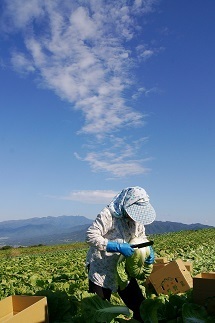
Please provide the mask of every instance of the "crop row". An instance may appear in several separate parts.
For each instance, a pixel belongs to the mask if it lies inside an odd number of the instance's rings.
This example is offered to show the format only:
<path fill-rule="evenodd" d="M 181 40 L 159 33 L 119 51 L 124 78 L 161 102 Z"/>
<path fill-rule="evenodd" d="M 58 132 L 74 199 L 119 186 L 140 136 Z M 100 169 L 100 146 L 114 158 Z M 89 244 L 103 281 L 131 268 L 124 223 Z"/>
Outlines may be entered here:
<path fill-rule="evenodd" d="M 10 295 L 36 295 L 34 294 L 47 296 L 50 316 L 50 322 L 77 322 L 81 323 L 81 301 L 88 288 L 88 284 L 87 273 L 85 267 L 85 260 L 88 247 L 83 243 L 73 245 L 57 246 L 43 246 L 35 248 L 22 248 L 0 251 L 1 262 L 0 263 L 0 300 Z M 215 229 L 205 229 L 207 230 L 189 231 L 155 236 L 150 238 L 154 240 L 154 248 L 157 257 L 167 257 L 170 261 L 179 258 L 193 262 L 193 275 L 203 272 L 215 271 Z M 122 304 L 117 295 L 113 295 L 112 300 L 113 304 Z"/>

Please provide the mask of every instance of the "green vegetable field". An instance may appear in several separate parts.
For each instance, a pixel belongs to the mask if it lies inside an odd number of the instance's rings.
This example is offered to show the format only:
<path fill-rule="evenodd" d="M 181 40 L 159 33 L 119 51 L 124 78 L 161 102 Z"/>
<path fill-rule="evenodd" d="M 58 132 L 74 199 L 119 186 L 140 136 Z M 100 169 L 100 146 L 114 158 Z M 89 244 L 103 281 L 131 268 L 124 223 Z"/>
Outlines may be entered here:
<path fill-rule="evenodd" d="M 132 314 L 124 305 L 116 294 L 112 295 L 111 302 L 101 300 L 96 296 L 87 292 L 88 288 L 87 274 L 85 268 L 85 259 L 88 247 L 85 243 L 76 243 L 69 245 L 44 246 L 21 248 L 12 248 L 5 250 L 0 250 L 0 300 L 11 295 L 47 295 L 50 323 L 57 323 L 72 322 L 81 323 L 85 322 L 89 323 L 98 322 L 129 322 L 131 323 L 138 322 L 132 319 Z M 167 257 L 170 261 L 179 258 L 188 261 L 192 261 L 193 267 L 192 275 L 194 276 L 199 273 L 215 271 L 215 228 L 192 231 L 184 231 L 154 236 L 149 238 L 154 241 L 154 248 L 156 257 Z M 160 322 L 215 322 L 215 317 L 207 312 L 207 308 L 195 305 L 192 301 L 192 290 L 184 294 L 163 296 L 165 295 L 152 295 L 142 286 L 143 291 L 147 298 L 141 308 L 142 314 L 144 321 L 153 323 Z"/>

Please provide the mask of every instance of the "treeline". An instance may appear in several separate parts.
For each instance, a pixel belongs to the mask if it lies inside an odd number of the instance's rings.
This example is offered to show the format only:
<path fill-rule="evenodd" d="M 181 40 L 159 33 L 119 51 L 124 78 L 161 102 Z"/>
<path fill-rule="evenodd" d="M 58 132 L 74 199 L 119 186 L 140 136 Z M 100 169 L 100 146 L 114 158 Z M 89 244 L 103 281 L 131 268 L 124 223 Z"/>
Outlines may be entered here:
<path fill-rule="evenodd" d="M 16 247 L 8 245 L 7 245 L 0 247 L 0 250 L 7 250 L 21 248 L 27 248 L 24 246 L 20 246 Z M 41 247 L 46 245 L 43 244 L 39 244 L 37 245 L 27 246 L 30 247 Z"/>

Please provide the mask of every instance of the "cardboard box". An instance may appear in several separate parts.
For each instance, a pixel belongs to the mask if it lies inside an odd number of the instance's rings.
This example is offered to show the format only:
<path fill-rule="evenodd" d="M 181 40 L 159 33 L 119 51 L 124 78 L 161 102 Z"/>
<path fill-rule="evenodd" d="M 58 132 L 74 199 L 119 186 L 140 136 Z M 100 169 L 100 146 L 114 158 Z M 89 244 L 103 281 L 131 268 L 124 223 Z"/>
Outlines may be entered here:
<path fill-rule="evenodd" d="M 163 258 L 157 258 L 155 259 L 155 263 L 153 264 L 153 268 L 152 272 L 154 273 L 156 271 L 161 269 L 166 265 L 170 263 L 167 259 L 166 257 L 161 257 Z M 192 272 L 192 262 L 185 261 L 184 264 L 186 268 L 189 272 Z"/>
<path fill-rule="evenodd" d="M 193 296 L 194 302 L 200 305 L 206 305 L 208 308 L 211 314 L 215 314 L 215 272 L 212 272 L 208 273 L 201 273 L 197 275 L 193 278 Z"/>
<path fill-rule="evenodd" d="M 49 323 L 48 316 L 48 312 L 47 301 L 46 297 L 42 296 L 28 296 L 14 295 L 6 298 L 0 301 L 0 323 L 11 323 Z"/>
<path fill-rule="evenodd" d="M 158 270 L 162 269 L 163 267 L 169 263 L 166 257 L 161 257 L 163 258 L 157 258 L 155 259 L 155 263 L 153 264 L 153 268 L 152 273 L 153 273 Z"/>
<path fill-rule="evenodd" d="M 175 260 L 177 261 L 173 261 L 167 264 L 162 268 L 152 273 L 149 278 L 150 282 L 153 286 L 155 290 L 158 294 L 167 294 L 167 296 L 170 292 L 174 294 L 181 293 L 182 293 L 188 290 L 193 287 L 193 280 L 190 273 L 186 268 L 184 262 L 180 259 Z"/>
<path fill-rule="evenodd" d="M 191 274 L 193 269 L 192 262 L 186 261 L 185 261 L 184 264 L 187 270 L 188 270 Z"/>
<path fill-rule="evenodd" d="M 155 258 L 155 264 L 167 264 L 169 262 L 167 258 L 165 257 L 161 257 L 159 258 Z"/>

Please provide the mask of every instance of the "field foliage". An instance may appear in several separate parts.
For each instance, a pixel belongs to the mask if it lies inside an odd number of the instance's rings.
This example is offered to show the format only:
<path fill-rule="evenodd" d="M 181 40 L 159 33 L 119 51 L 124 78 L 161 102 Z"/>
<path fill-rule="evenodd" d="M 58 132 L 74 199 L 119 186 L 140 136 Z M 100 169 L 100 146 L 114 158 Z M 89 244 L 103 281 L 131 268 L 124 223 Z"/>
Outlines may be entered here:
<path fill-rule="evenodd" d="M 43 295 L 47 296 L 50 319 L 50 323 L 55 322 L 86 322 L 85 314 L 88 313 L 89 317 L 89 302 L 86 306 L 86 298 L 90 299 L 91 295 L 87 293 L 88 287 L 87 273 L 85 267 L 85 260 L 88 247 L 85 243 L 76 243 L 68 245 L 44 246 L 21 248 L 10 248 L 6 250 L 0 250 L 0 300 L 10 295 Z M 215 271 L 215 228 L 192 231 L 183 231 L 176 233 L 157 235 L 149 238 L 154 240 L 154 249 L 157 257 L 166 257 L 171 261 L 180 258 L 186 261 L 192 261 L 193 265 L 193 276 L 199 273 Z M 114 305 L 124 305 L 115 293 L 110 301 Z M 111 319 L 107 322 L 127 322 L 123 316 L 113 319 L 109 313 Z M 185 296 L 192 303 L 192 290 L 188 295 Z M 169 322 L 185 322 L 178 317 Z M 157 318 L 154 322 L 163 321 Z M 152 295 L 147 295 L 150 300 Z M 135 322 L 131 318 L 129 322 Z M 99 312 L 104 314 L 104 310 Z M 185 297 L 184 294 L 179 297 Z"/>

